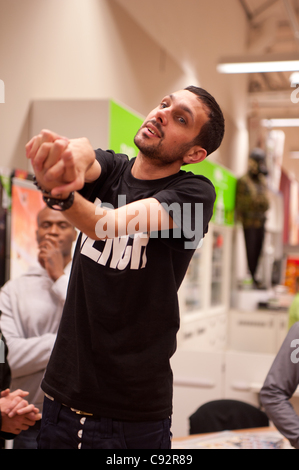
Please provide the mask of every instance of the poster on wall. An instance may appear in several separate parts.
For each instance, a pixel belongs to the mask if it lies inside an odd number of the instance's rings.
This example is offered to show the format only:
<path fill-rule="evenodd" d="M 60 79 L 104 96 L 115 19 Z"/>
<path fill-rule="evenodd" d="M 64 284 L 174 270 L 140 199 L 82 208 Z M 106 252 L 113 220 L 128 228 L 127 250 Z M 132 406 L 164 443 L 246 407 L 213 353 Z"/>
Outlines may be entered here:
<path fill-rule="evenodd" d="M 38 212 L 45 206 L 41 193 L 35 187 L 31 181 L 19 178 L 13 178 L 12 183 L 11 216 L 11 237 L 10 270 L 10 278 L 13 279 L 19 276 L 28 270 L 29 266 L 33 265 L 37 263 L 36 221 Z"/>
<path fill-rule="evenodd" d="M 286 262 L 285 279 L 284 285 L 288 288 L 288 293 L 294 296 L 297 292 L 296 286 L 297 280 L 298 277 L 299 279 L 299 259 L 294 257 L 289 257 Z"/>

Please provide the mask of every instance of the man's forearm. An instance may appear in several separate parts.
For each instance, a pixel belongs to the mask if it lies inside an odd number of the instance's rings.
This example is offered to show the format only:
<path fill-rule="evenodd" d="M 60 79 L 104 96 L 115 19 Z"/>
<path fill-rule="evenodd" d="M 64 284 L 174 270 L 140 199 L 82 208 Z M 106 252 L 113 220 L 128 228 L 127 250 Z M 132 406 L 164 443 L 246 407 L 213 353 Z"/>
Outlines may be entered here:
<path fill-rule="evenodd" d="M 299 418 L 284 392 L 277 387 L 264 387 L 261 393 L 261 401 L 269 418 L 277 428 L 290 442 L 295 448 L 299 449 Z"/>
<path fill-rule="evenodd" d="M 100 175 L 101 171 L 101 168 L 99 163 L 96 159 L 88 169 L 85 174 L 85 182 L 88 183 L 92 182 L 98 179 Z"/>
<path fill-rule="evenodd" d="M 76 192 L 72 207 L 64 212 L 65 215 L 71 224 L 75 226 L 90 238 L 95 240 L 119 237 L 140 233 L 170 229 L 175 227 L 173 220 L 158 201 L 154 198 L 150 198 L 134 202 L 113 210 L 92 203 L 83 198 L 80 194 Z"/>

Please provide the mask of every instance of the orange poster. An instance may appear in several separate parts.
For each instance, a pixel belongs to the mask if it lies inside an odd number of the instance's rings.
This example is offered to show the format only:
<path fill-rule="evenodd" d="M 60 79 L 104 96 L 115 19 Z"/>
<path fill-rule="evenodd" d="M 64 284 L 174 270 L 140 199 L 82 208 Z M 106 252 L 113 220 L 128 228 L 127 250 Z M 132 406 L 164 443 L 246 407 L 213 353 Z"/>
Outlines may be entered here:
<path fill-rule="evenodd" d="M 299 259 L 295 258 L 288 258 L 287 260 L 285 278 L 285 286 L 287 286 L 290 294 L 296 294 L 296 280 L 299 276 Z"/>
<path fill-rule="evenodd" d="M 11 249 L 10 272 L 10 278 L 13 279 L 24 273 L 33 264 L 37 264 L 37 252 L 36 231 L 37 225 L 36 220 L 38 212 L 45 206 L 40 192 L 36 190 L 34 184 L 26 180 L 18 179 L 14 178 L 12 186 L 12 198 L 11 221 Z"/>

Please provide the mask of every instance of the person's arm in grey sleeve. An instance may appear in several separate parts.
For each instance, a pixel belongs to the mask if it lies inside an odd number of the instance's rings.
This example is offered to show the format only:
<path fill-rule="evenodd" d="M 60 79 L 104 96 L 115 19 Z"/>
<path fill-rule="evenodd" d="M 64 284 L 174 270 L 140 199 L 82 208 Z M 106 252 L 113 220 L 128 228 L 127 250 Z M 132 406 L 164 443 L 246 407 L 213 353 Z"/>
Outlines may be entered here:
<path fill-rule="evenodd" d="M 260 393 L 260 399 L 268 416 L 277 428 L 290 442 L 293 447 L 299 450 L 299 417 L 296 413 L 289 400 L 294 393 L 299 383 L 299 321 L 293 325 L 285 339 L 270 369 Z"/>

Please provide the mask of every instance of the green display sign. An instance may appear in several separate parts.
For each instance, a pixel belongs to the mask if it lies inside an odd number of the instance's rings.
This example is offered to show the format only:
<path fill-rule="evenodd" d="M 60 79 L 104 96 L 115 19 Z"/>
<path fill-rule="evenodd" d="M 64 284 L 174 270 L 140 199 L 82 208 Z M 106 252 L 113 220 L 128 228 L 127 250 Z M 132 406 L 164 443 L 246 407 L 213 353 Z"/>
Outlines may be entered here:
<path fill-rule="evenodd" d="M 111 100 L 109 104 L 110 109 L 109 142 L 109 148 L 113 150 L 117 153 L 123 153 L 132 158 L 136 156 L 138 152 L 138 150 L 134 143 L 134 138 L 137 132 L 143 123 L 144 119 L 136 114 Z"/>
<path fill-rule="evenodd" d="M 212 182 L 215 187 L 217 197 L 216 199 L 212 221 L 221 225 L 234 225 L 235 200 L 237 179 L 230 171 L 219 165 L 208 160 L 205 160 L 199 163 L 182 167 L 183 170 L 187 171 L 191 171 L 195 174 L 205 176 Z"/>

